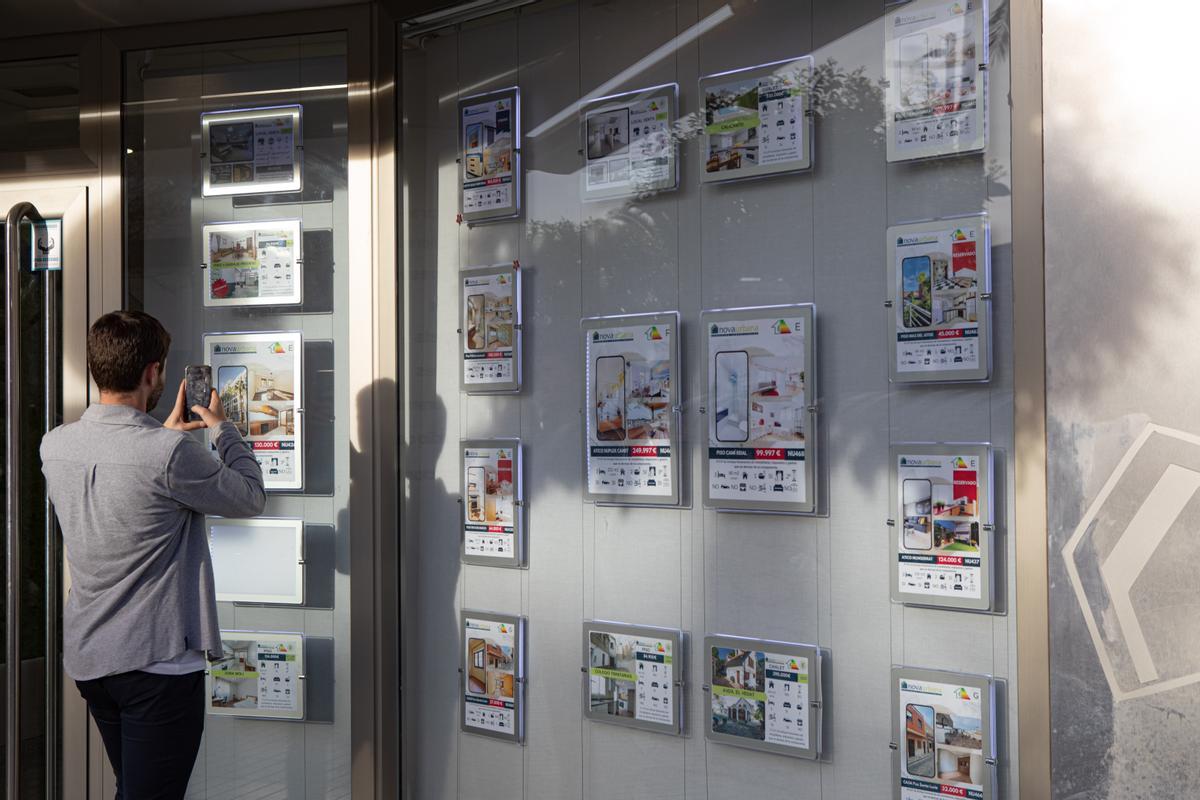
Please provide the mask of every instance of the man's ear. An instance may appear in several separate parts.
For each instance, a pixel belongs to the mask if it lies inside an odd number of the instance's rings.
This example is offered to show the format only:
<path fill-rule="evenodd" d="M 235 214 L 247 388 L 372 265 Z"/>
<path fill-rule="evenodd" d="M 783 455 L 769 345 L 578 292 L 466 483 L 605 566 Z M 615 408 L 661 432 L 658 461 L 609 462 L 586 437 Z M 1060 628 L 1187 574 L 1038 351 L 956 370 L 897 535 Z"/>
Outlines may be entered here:
<path fill-rule="evenodd" d="M 150 362 L 144 369 L 142 377 L 142 384 L 153 387 L 157 386 L 159 375 L 162 369 L 162 362 Z"/>

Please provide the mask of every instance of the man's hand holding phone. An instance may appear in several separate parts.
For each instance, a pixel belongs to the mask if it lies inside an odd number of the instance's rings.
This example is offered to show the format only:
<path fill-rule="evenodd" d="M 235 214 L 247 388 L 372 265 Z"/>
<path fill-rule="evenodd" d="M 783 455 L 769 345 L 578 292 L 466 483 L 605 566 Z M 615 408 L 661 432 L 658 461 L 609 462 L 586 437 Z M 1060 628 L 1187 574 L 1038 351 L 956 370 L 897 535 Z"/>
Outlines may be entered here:
<path fill-rule="evenodd" d="M 190 422 L 186 421 L 187 405 L 186 381 L 181 381 L 176 403 L 173 410 L 163 425 L 174 430 L 189 431 L 206 428 L 215 428 L 227 419 L 219 396 L 215 389 L 210 391 L 210 401 L 208 406 L 193 405 L 190 410 L 199 417 L 200 421 Z"/>

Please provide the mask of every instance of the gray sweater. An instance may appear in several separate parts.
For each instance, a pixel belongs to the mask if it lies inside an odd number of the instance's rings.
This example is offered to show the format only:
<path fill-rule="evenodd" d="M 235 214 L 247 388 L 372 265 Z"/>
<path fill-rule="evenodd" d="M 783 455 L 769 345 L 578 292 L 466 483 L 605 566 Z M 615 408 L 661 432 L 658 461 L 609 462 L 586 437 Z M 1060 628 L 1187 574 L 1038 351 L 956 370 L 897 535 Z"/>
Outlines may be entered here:
<path fill-rule="evenodd" d="M 130 671 L 172 658 L 187 650 L 221 651 L 210 553 L 204 530 L 204 514 L 246 518 L 261 513 L 265 503 L 262 472 L 252 452 L 231 423 L 225 422 L 213 432 L 220 462 L 192 435 L 168 429 L 149 415 L 126 405 L 91 405 L 78 422 L 63 425 L 47 434 L 41 443 L 42 468 L 62 531 L 70 570 L 71 590 L 63 612 L 64 670 L 77 681 Z"/>

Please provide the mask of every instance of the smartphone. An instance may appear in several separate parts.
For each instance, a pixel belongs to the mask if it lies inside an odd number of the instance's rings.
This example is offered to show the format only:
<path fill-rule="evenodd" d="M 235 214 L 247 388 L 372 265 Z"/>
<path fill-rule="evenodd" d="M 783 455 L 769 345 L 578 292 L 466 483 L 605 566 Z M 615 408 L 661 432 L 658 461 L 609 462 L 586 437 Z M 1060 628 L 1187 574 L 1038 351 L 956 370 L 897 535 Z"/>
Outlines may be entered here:
<path fill-rule="evenodd" d="M 249 436 L 248 381 L 248 371 L 245 365 L 223 365 L 218 368 L 218 390 L 227 420 L 231 422 L 243 437 Z"/>
<path fill-rule="evenodd" d="M 200 417 L 191 410 L 193 406 L 197 405 L 207 408 L 211 402 L 212 382 L 212 374 L 211 367 L 207 365 L 187 365 L 185 369 L 185 386 L 186 420 L 190 422 L 200 421 Z"/>

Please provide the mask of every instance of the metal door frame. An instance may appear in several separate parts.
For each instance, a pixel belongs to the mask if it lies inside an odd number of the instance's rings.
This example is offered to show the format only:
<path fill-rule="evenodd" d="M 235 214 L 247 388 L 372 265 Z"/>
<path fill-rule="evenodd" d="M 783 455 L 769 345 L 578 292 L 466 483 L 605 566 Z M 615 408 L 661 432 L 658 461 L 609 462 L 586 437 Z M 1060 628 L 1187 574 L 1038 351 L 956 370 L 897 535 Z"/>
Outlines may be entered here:
<path fill-rule="evenodd" d="M 354 798 L 398 797 L 401 779 L 400 712 L 401 548 L 398 493 L 402 388 L 398 318 L 400 287 L 397 274 L 397 184 L 396 23 L 380 4 L 363 4 L 324 9 L 237 17 L 235 26 L 225 19 L 142 26 L 98 32 L 0 40 L 4 62 L 79 53 L 81 69 L 80 148 L 57 160 L 45 160 L 45 172 L 11 168 L 0 159 L 0 198 L 11 190 L 83 187 L 87 204 L 86 241 L 87 281 L 64 281 L 63 309 L 86 307 L 86 312 L 63 314 L 64 382 L 64 421 L 78 419 L 87 404 L 86 325 L 95 316 L 123 307 L 124 295 L 122 140 L 123 56 L 129 50 L 339 31 L 347 32 L 349 254 L 351 295 L 364 299 L 349 318 L 349 338 L 372 345 L 352 351 L 348 365 L 350 392 L 350 477 L 354 486 L 347 507 L 355 522 L 350 531 L 351 597 L 351 787 Z M 61 784 L 64 800 L 111 797 L 113 784 L 101 741 L 76 690 L 65 686 L 61 694 L 64 729 Z"/>

